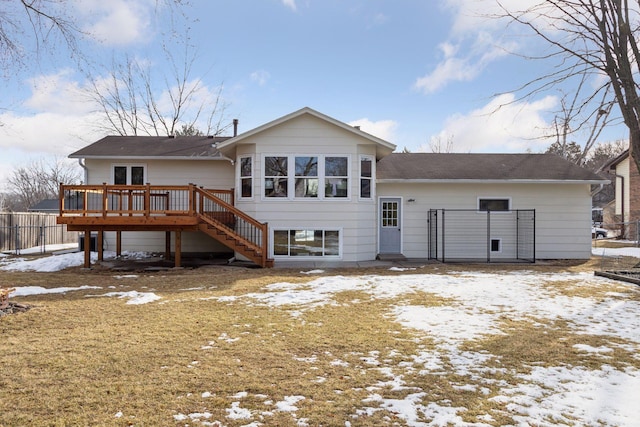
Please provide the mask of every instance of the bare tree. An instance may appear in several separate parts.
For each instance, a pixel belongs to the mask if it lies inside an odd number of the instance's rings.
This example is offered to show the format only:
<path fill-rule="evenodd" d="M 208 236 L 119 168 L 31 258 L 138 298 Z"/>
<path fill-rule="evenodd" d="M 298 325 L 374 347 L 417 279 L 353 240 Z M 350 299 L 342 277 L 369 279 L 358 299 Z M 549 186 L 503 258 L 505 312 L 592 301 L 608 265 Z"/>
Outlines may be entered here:
<path fill-rule="evenodd" d="M 7 180 L 10 196 L 14 196 L 11 204 L 10 209 L 15 211 L 26 210 L 43 199 L 56 198 L 59 192 L 59 183 L 76 184 L 80 182 L 81 171 L 75 166 L 61 158 L 57 158 L 52 161 L 46 161 L 41 159 L 32 161 L 26 165 L 15 168 Z"/>
<path fill-rule="evenodd" d="M 222 84 L 213 93 L 209 92 L 200 79 L 192 78 L 192 68 L 195 62 L 195 55 L 191 55 L 187 46 L 184 51 L 184 59 L 178 61 L 166 46 L 164 50 L 171 75 L 160 77 L 162 84 L 158 85 L 148 64 L 129 57 L 125 58 L 123 62 L 114 62 L 106 78 L 90 77 L 92 82 L 87 93 L 90 98 L 96 102 L 105 120 L 100 126 L 103 131 L 120 135 L 175 135 L 184 131 L 191 131 L 204 127 L 206 135 L 218 135 L 229 127 L 223 124 L 226 120 L 226 104 L 222 96 Z"/>
<path fill-rule="evenodd" d="M 440 134 L 436 136 L 432 137 L 429 143 L 429 147 L 432 153 L 452 153 L 454 148 L 454 140 L 453 135 L 448 135 L 445 142 Z"/>
<path fill-rule="evenodd" d="M 556 140 L 548 150 L 568 159 L 579 165 L 585 164 L 603 129 L 610 124 L 610 115 L 614 102 L 609 100 L 610 86 L 603 91 L 595 109 L 588 109 L 594 103 L 585 103 L 581 96 L 588 81 L 587 73 L 583 73 L 576 88 L 570 93 L 564 93 L 560 99 L 561 108 L 553 120 L 553 136 Z M 582 140 L 582 146 L 573 141 L 569 141 L 570 136 L 579 136 Z"/>
<path fill-rule="evenodd" d="M 580 109 L 592 107 L 591 116 L 596 117 L 600 114 L 601 106 L 615 103 L 619 108 L 620 116 L 629 130 L 630 146 L 636 165 L 640 171 L 640 98 L 638 94 L 638 69 L 640 65 L 640 51 L 637 39 L 640 35 L 640 12 L 638 3 L 625 0 L 545 0 L 525 9 L 517 10 L 513 7 L 509 7 L 497 0 L 503 11 L 503 15 L 528 28 L 551 47 L 551 52 L 535 58 L 544 60 L 557 59 L 557 64 L 549 73 L 525 85 L 525 97 L 587 75 L 594 86 L 580 97 Z"/>
<path fill-rule="evenodd" d="M 6 73 L 23 66 L 32 54 L 39 55 L 45 47 L 53 50 L 61 43 L 67 47 L 71 53 L 78 53 L 77 44 L 79 38 L 84 36 L 68 13 L 66 0 L 15 0 L 3 2 L 0 14 L 0 68 Z"/>

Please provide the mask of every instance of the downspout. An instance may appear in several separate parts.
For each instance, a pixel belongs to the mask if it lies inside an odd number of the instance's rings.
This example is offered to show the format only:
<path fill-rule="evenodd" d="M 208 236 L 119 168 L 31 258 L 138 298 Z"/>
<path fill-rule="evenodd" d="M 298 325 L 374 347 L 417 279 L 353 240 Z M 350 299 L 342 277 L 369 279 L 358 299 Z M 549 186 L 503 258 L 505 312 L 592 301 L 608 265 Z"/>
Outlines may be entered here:
<path fill-rule="evenodd" d="M 84 160 L 83 158 L 79 158 L 78 161 L 79 164 L 84 171 L 84 184 L 87 185 L 89 176 L 89 172 L 83 160 Z"/>
<path fill-rule="evenodd" d="M 624 238 L 626 232 L 625 221 L 625 187 L 624 176 L 619 174 L 611 173 L 611 170 L 615 170 L 611 168 L 610 173 L 617 178 L 621 178 L 621 187 L 620 191 L 621 197 L 621 213 L 622 221 L 621 232 L 621 236 Z"/>

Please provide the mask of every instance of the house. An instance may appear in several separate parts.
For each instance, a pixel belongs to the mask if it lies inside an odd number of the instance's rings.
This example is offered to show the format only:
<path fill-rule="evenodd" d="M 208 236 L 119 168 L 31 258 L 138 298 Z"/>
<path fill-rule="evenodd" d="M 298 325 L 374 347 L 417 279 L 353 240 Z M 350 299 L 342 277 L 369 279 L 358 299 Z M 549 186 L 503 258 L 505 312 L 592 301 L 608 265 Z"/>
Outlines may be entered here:
<path fill-rule="evenodd" d="M 265 267 L 283 260 L 367 261 L 386 256 L 442 260 L 533 261 L 537 259 L 589 259 L 591 252 L 591 208 L 590 185 L 608 182 L 597 175 L 551 154 L 455 154 L 393 153 L 395 145 L 309 108 L 304 108 L 246 132 L 229 137 L 106 137 L 70 155 L 79 159 L 85 170 L 85 186 L 60 186 L 63 209 L 58 220 L 74 231 L 99 232 L 99 249 L 163 251 L 169 256 L 173 245 L 177 266 L 182 252 L 221 253 L 247 258 Z"/>
<path fill-rule="evenodd" d="M 28 208 L 28 212 L 51 213 L 59 213 L 59 199 L 55 198 L 56 199 L 44 199 L 40 201 L 34 205 Z"/>
<path fill-rule="evenodd" d="M 628 148 L 619 155 L 602 166 L 601 170 L 610 174 L 616 182 L 613 214 L 613 218 L 603 221 L 611 226 L 620 230 L 620 237 L 629 239 L 638 240 L 638 229 L 637 224 L 640 219 L 640 175 Z"/>

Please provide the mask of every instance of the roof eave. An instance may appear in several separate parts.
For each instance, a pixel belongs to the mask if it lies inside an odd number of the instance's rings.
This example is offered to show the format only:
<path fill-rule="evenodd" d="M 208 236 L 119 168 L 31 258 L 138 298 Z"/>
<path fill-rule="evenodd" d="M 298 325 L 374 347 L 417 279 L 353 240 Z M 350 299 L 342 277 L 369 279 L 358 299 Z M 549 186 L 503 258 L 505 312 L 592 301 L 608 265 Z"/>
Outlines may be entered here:
<path fill-rule="evenodd" d="M 75 155 L 73 154 L 68 156 L 71 158 L 86 159 L 109 160 L 220 160 L 231 161 L 231 159 L 223 156 L 111 156 L 89 155 L 85 156 L 81 155 Z"/>
<path fill-rule="evenodd" d="M 486 183 L 487 184 L 586 184 L 597 185 L 610 183 L 610 180 L 605 179 L 597 180 L 587 180 L 535 179 L 377 179 L 376 184 L 395 184 L 419 184 L 423 183 L 452 184 Z"/>

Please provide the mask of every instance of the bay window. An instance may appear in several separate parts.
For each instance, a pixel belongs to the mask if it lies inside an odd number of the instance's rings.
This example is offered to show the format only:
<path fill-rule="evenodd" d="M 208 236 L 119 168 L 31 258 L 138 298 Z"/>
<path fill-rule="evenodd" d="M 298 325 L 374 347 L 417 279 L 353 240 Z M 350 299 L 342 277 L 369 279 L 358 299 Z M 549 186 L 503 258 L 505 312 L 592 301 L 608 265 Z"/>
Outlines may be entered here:
<path fill-rule="evenodd" d="M 295 197 L 309 197 L 318 198 L 318 157 L 295 157 Z"/>
<path fill-rule="evenodd" d="M 251 198 L 253 195 L 253 167 L 252 156 L 240 157 L 240 189 L 241 187 L 240 197 L 245 198 Z"/>
<path fill-rule="evenodd" d="M 349 157 L 343 156 L 299 155 L 295 156 L 264 156 L 264 197 L 271 198 L 277 197 L 291 199 L 310 199 L 345 198 L 349 197 L 350 176 L 349 172 L 350 164 Z"/>
<path fill-rule="evenodd" d="M 367 156 L 363 156 L 360 160 L 360 197 L 370 199 L 372 195 L 373 161 L 371 157 Z"/>
<path fill-rule="evenodd" d="M 288 158 L 285 156 L 274 156 L 270 157 L 265 157 L 264 190 L 264 195 L 267 197 L 288 197 Z"/>
<path fill-rule="evenodd" d="M 336 197 L 346 198 L 348 195 L 348 157 L 325 157 L 325 198 Z"/>

